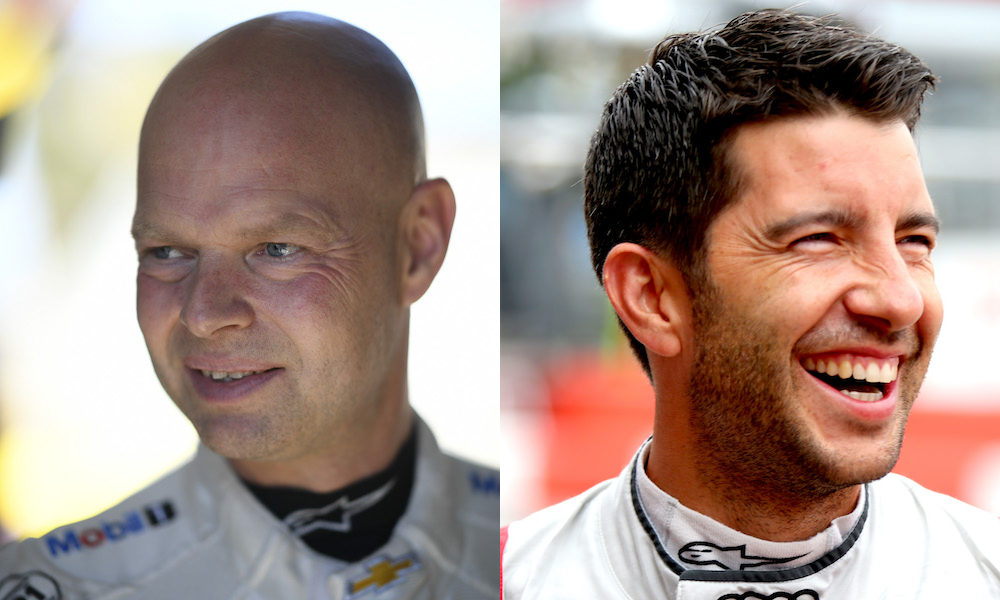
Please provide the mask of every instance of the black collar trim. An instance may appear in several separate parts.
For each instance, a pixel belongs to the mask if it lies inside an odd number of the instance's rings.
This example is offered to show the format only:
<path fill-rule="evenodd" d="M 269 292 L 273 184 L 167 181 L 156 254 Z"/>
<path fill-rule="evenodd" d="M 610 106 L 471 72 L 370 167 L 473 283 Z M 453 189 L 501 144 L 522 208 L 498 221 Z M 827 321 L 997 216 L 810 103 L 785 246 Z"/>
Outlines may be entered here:
<path fill-rule="evenodd" d="M 750 571 L 746 570 L 716 571 L 685 569 L 667 553 L 640 500 L 637 481 L 637 470 L 639 466 L 640 451 L 633 461 L 630 482 L 631 499 L 634 512 L 660 558 L 669 569 L 683 580 L 767 583 L 785 582 L 810 576 L 833 564 L 846 555 L 860 537 L 868 516 L 870 505 L 870 493 L 868 484 L 864 484 L 864 509 L 854 527 L 841 544 L 811 563 L 790 569 L 770 571 Z"/>
<path fill-rule="evenodd" d="M 260 486 L 243 481 L 248 490 L 293 534 L 317 552 L 346 562 L 356 562 L 369 555 L 389 541 L 396 524 L 406 510 L 413 485 L 416 462 L 416 428 L 415 426 L 389 466 L 383 470 L 332 492 L 318 493 L 296 488 Z"/>

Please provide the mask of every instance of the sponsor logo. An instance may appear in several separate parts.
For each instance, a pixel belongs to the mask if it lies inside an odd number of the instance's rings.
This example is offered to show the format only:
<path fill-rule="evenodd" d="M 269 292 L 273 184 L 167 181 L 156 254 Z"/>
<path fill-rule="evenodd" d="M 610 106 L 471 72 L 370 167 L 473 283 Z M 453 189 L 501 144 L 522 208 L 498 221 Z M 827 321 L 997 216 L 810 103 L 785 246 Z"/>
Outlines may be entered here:
<path fill-rule="evenodd" d="M 367 494 L 351 500 L 345 495 L 324 507 L 316 509 L 302 509 L 291 513 L 285 517 L 284 521 L 296 535 L 303 536 L 319 529 L 331 530 L 344 533 L 352 531 L 352 516 L 373 507 L 387 495 L 395 484 L 395 480 L 391 480 L 381 487 Z"/>
<path fill-rule="evenodd" d="M 470 483 L 473 490 L 489 495 L 500 495 L 500 483 L 499 474 L 494 472 L 473 470 L 469 472 Z"/>
<path fill-rule="evenodd" d="M 776 592 L 769 595 L 765 595 L 751 591 L 740 594 L 733 593 L 722 596 L 717 600 L 820 600 L 819 594 L 815 591 L 810 589 L 805 589 L 794 592 Z"/>
<path fill-rule="evenodd" d="M 144 532 L 149 528 L 163 525 L 175 519 L 176 513 L 173 504 L 169 501 L 164 501 L 125 513 L 121 519 L 100 522 L 89 528 L 81 530 L 66 530 L 61 533 L 53 533 L 44 538 L 50 555 L 56 557 L 89 548 L 99 547 L 108 542 L 118 542 L 130 536 Z"/>
<path fill-rule="evenodd" d="M 679 558 L 686 563 L 705 566 L 716 566 L 729 570 L 744 570 L 765 565 L 776 565 L 786 563 L 801 558 L 806 555 L 801 555 L 781 558 L 747 555 L 745 545 L 729 547 L 723 547 L 709 542 L 699 541 L 690 543 L 681 548 L 679 552 Z"/>
<path fill-rule="evenodd" d="M 347 585 L 347 598 L 352 599 L 371 594 L 378 596 L 383 592 L 396 586 L 403 580 L 403 576 L 420 568 L 420 564 L 414 554 L 408 554 L 394 559 L 381 556 L 377 556 L 363 565 L 369 574 L 361 578 L 349 581 Z"/>
<path fill-rule="evenodd" d="M 54 579 L 48 575 L 39 571 L 31 571 L 26 573 L 10 575 L 0 580 L 0 600 L 61 600 L 62 596 L 60 588 Z"/>

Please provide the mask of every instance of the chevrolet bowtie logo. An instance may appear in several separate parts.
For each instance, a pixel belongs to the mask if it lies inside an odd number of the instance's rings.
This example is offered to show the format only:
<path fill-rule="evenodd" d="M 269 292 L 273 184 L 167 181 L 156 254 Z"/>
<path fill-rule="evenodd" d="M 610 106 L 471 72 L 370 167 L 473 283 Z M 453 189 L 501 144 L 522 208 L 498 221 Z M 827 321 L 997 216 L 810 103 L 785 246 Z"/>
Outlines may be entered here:
<path fill-rule="evenodd" d="M 286 516 L 284 521 L 295 535 L 302 536 L 319 529 L 323 529 L 341 532 L 349 532 L 352 527 L 351 517 L 372 507 L 384 498 L 395 484 L 395 480 L 391 480 L 381 487 L 367 494 L 351 500 L 346 496 L 342 496 L 335 501 L 323 507 L 312 509 L 304 509 L 293 512 Z"/>
<path fill-rule="evenodd" d="M 375 592 L 376 594 L 402 580 L 402 576 L 419 568 L 419 564 L 414 555 L 410 554 L 394 560 L 381 557 L 376 558 L 374 562 L 369 563 L 366 567 L 370 574 L 366 577 L 350 582 L 348 586 L 350 591 L 350 598 L 355 598 L 368 592 Z"/>

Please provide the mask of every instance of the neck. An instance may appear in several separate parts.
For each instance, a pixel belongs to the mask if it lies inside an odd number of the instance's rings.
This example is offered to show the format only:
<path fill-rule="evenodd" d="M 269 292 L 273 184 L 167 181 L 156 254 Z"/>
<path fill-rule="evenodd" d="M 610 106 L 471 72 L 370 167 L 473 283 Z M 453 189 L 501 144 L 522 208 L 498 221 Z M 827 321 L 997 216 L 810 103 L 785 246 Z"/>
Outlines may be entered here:
<path fill-rule="evenodd" d="M 397 454 L 412 428 L 414 415 L 403 391 L 402 400 L 384 407 L 369 419 L 360 419 L 347 423 L 337 431 L 327 432 L 327 443 L 314 451 L 299 456 L 268 460 L 252 460 L 230 459 L 233 468 L 240 477 L 249 482 L 262 486 L 277 486 L 298 488 L 318 493 L 326 493 L 343 487 L 386 468 Z"/>
<path fill-rule="evenodd" d="M 690 437 L 674 431 L 667 434 L 663 428 L 655 427 L 645 472 L 653 483 L 687 507 L 742 533 L 767 541 L 782 542 L 806 540 L 827 528 L 834 519 L 850 513 L 856 505 L 861 491 L 860 484 L 833 490 L 793 488 L 774 478 L 745 476 L 727 465 L 714 464 L 698 453 L 699 446 Z"/>

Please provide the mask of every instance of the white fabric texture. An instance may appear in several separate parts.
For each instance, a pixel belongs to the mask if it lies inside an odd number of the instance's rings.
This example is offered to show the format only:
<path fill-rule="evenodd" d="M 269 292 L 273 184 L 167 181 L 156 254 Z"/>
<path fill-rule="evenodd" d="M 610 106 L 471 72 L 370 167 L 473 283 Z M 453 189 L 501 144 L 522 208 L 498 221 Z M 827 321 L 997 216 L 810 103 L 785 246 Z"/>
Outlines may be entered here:
<path fill-rule="evenodd" d="M 418 423 L 416 474 L 409 504 L 388 543 L 360 562 L 344 563 L 316 553 L 295 536 L 248 492 L 224 459 L 202 446 L 191 462 L 108 511 L 80 523 L 64 526 L 41 538 L 0 547 L 0 598 L 90 599 L 94 600 L 203 598 L 220 599 L 327 599 L 370 598 L 374 600 L 415 599 L 493 599 L 499 595 L 498 533 L 499 473 L 443 454 L 424 422 Z"/>
<path fill-rule="evenodd" d="M 645 494 L 641 502 L 636 466 L 642 463 L 635 458 L 616 479 L 605 481 L 582 494 L 509 525 L 503 556 L 503 597 L 507 600 L 575 600 L 586 598 L 644 600 L 790 600 L 1000 598 L 1000 521 L 997 517 L 946 496 L 926 490 L 903 476 L 891 474 L 866 486 L 859 505 L 861 513 L 848 515 L 846 535 L 842 534 L 845 523 L 838 523 L 805 543 L 807 547 L 840 539 L 840 543 L 806 564 L 775 569 L 747 565 L 737 570 L 721 570 L 715 565 L 689 565 L 676 554 L 681 542 L 663 544 L 673 536 L 661 520 L 672 515 L 677 522 L 676 509 L 648 506 L 670 498 L 664 494 Z M 727 558 L 744 554 L 732 549 L 724 539 L 761 550 L 759 556 L 784 558 L 783 553 L 767 555 L 775 546 L 733 532 L 719 541 L 703 540 L 728 550 Z M 707 518 L 687 519 L 695 535 L 718 530 Z M 699 548 L 698 559 L 704 559 L 714 548 Z"/>

